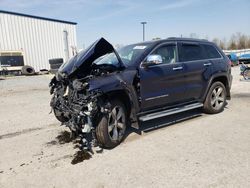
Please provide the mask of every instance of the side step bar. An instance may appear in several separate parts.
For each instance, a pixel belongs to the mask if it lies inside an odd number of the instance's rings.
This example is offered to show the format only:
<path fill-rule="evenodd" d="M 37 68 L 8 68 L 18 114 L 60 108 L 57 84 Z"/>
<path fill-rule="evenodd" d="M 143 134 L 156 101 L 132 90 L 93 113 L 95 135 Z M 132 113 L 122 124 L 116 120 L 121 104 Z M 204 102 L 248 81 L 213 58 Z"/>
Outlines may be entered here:
<path fill-rule="evenodd" d="M 161 111 L 157 112 L 156 112 L 149 114 L 139 117 L 139 120 L 142 121 L 146 121 L 162 117 L 167 116 L 178 113 L 194 109 L 198 108 L 203 107 L 203 104 L 201 103 L 195 103 L 191 104 L 179 107 L 174 108 Z"/>

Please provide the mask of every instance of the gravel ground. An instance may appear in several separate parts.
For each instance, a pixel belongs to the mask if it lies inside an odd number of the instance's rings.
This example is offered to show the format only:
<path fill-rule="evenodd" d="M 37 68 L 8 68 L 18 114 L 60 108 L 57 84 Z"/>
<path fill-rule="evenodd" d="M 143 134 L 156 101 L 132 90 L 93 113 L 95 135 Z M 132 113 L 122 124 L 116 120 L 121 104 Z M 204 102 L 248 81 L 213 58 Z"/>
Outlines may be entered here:
<path fill-rule="evenodd" d="M 125 141 L 115 149 L 105 150 L 99 154 L 90 155 L 79 151 L 76 141 L 71 141 L 66 128 L 59 126 L 60 124 L 50 112 L 49 102 L 50 98 L 48 85 L 51 75 L 28 77 L 17 77 L 0 80 L 0 160 L 0 187 L 103 187 L 237 187 L 250 187 L 250 82 L 240 81 L 239 66 L 232 69 L 234 77 L 232 88 L 232 99 L 222 113 L 214 115 L 206 115 L 197 110 L 180 114 L 166 118 L 151 121 L 143 125 L 142 130 L 138 131 L 131 129 Z M 161 128 L 155 128 L 160 124 L 167 124 Z"/>

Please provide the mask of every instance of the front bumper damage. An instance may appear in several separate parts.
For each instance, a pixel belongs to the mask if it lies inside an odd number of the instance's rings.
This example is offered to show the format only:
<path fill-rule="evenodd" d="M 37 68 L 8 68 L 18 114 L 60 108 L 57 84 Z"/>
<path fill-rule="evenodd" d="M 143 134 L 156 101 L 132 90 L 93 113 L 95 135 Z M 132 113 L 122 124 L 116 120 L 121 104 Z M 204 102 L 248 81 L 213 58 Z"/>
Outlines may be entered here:
<path fill-rule="evenodd" d="M 128 110 L 129 121 L 133 127 L 138 126 L 136 114 L 139 108 L 139 104 L 137 101 L 137 90 L 132 85 L 134 82 L 137 71 L 124 71 L 126 67 L 121 58 L 112 45 L 102 38 L 95 42 L 86 49 L 80 52 L 63 64 L 59 69 L 57 74 L 51 81 L 50 85 L 52 97 L 51 106 L 57 119 L 67 126 L 71 131 L 73 136 L 79 136 L 82 138 L 84 147 L 94 146 L 113 147 L 120 142 L 120 137 L 117 137 L 116 140 L 110 137 L 108 128 L 102 128 L 102 126 L 108 126 L 111 112 L 113 97 L 122 97 L 123 102 Z M 100 122 L 107 121 L 105 125 Z M 121 129 L 121 135 L 124 134 Z M 102 135 L 106 133 L 106 137 Z M 101 145 L 96 141 L 98 140 L 101 144 Z M 127 121 L 124 120 L 125 125 Z"/>
<path fill-rule="evenodd" d="M 88 91 L 88 84 L 86 83 L 78 82 L 77 80 L 72 83 L 64 83 L 61 81 L 57 81 L 57 79 L 53 78 L 50 84 L 51 91 L 49 92 L 54 95 L 51 100 L 50 105 L 57 119 L 64 125 L 68 127 L 71 131 L 73 137 L 78 137 L 81 139 L 82 147 L 83 149 L 92 150 L 94 146 L 96 149 L 100 146 L 97 141 L 95 131 L 96 123 L 100 117 L 109 113 L 110 109 L 110 105 L 108 102 L 104 101 L 102 97 L 103 93 L 98 90 L 92 91 Z"/>

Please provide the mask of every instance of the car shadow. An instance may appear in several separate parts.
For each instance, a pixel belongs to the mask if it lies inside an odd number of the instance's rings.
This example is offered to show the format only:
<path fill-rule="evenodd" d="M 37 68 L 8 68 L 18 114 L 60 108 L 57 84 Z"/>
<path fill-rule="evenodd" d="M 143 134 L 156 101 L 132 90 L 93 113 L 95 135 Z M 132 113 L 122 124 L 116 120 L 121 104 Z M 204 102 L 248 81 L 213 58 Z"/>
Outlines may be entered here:
<path fill-rule="evenodd" d="M 124 138 L 125 141 L 132 133 L 136 133 L 137 135 L 141 135 L 144 133 L 152 132 L 156 130 L 164 128 L 172 125 L 176 125 L 184 121 L 188 121 L 203 116 L 203 113 L 201 109 L 196 109 L 192 110 L 164 117 L 151 120 L 145 122 L 141 122 L 139 125 L 139 129 L 136 129 L 130 126 L 127 129 L 126 134 Z"/>

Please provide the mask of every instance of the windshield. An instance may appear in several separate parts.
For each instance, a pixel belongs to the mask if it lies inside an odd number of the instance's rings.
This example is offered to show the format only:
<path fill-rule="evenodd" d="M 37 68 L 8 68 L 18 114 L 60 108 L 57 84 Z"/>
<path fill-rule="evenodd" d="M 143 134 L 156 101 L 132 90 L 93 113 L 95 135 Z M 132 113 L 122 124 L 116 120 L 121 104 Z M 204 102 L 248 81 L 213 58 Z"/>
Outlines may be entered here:
<path fill-rule="evenodd" d="M 117 67 L 119 66 L 119 61 L 117 57 L 114 52 L 112 53 L 110 53 L 102 56 L 95 60 L 93 63 L 97 65 L 101 65 L 105 64 L 109 65 L 113 65 Z"/>
<path fill-rule="evenodd" d="M 119 55 L 123 63 L 128 66 L 132 64 L 133 64 L 133 62 L 137 60 L 137 58 L 141 56 L 149 46 L 149 44 L 136 44 L 132 45 L 129 45 L 121 48 L 117 50 L 117 52 Z M 109 53 L 99 58 L 94 61 L 94 64 L 100 65 L 102 64 L 106 64 L 110 65 L 119 66 L 119 62 L 115 54 L 116 53 Z"/>

